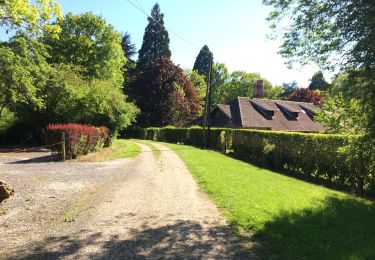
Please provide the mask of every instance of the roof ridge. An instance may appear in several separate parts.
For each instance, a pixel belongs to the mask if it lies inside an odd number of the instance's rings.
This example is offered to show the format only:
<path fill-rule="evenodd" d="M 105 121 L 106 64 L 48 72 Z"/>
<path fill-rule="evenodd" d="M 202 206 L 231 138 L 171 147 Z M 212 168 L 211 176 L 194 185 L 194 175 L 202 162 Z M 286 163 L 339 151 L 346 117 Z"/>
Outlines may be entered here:
<path fill-rule="evenodd" d="M 242 114 L 241 109 L 240 100 L 238 100 L 242 97 L 237 97 L 237 99 L 239 110 L 241 125 L 242 128 L 243 126 Z"/>

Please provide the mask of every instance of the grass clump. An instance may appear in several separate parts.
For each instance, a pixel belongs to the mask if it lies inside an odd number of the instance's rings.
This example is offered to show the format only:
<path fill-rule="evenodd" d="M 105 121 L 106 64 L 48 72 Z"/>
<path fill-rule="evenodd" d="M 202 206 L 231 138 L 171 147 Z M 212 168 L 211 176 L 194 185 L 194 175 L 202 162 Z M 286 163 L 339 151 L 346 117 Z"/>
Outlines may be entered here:
<path fill-rule="evenodd" d="M 115 139 L 110 147 L 102 149 L 101 151 L 95 153 L 89 154 L 80 158 L 79 161 L 88 162 L 99 162 L 115 160 L 115 159 L 130 158 L 136 157 L 141 151 L 140 147 L 136 144 L 128 140 L 119 139 Z"/>
<path fill-rule="evenodd" d="M 250 236 L 253 243 L 253 249 L 260 258 L 271 259 L 275 258 L 280 259 L 375 259 L 375 206 L 372 202 L 349 195 L 295 179 L 267 170 L 261 169 L 213 151 L 202 150 L 197 148 L 172 144 L 165 144 L 176 152 L 186 164 L 188 168 L 199 184 L 219 206 L 234 229 Z"/>

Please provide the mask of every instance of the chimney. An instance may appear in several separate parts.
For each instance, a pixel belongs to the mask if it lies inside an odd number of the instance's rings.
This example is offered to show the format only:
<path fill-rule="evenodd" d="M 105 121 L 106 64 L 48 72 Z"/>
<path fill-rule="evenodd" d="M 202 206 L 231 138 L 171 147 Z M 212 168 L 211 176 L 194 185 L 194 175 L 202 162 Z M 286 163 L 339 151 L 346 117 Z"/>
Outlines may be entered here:
<path fill-rule="evenodd" d="M 253 90 L 253 98 L 262 98 L 263 96 L 263 80 L 258 80 L 256 83 L 256 84 Z"/>

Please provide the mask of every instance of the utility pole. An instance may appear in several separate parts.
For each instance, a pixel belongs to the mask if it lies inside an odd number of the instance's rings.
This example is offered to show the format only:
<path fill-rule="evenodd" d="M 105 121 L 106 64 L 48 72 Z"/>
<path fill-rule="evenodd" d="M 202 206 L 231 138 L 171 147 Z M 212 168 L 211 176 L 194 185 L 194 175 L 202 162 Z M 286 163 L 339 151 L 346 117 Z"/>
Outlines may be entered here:
<path fill-rule="evenodd" d="M 213 55 L 210 51 L 209 56 L 209 67 L 208 74 L 206 79 L 207 87 L 206 91 L 205 110 L 203 123 L 203 127 L 205 142 L 205 148 L 209 148 L 210 146 L 210 129 L 211 115 L 210 113 L 212 88 L 212 71 Z"/>

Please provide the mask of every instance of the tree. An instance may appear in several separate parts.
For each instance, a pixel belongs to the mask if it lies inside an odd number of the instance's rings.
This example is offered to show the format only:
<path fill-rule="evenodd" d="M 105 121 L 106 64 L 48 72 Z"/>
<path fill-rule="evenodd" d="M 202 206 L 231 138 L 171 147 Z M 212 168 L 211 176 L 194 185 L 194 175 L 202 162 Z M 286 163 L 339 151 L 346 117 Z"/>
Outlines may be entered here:
<path fill-rule="evenodd" d="M 198 72 L 199 75 L 204 75 L 205 79 L 207 79 L 209 73 L 210 68 L 211 58 L 212 56 L 212 63 L 213 61 L 213 55 L 210 51 L 208 46 L 206 45 L 204 45 L 196 58 L 193 68 L 193 70 Z"/>
<path fill-rule="evenodd" d="M 164 14 L 161 13 L 160 8 L 157 2 L 152 9 L 150 18 L 148 16 L 148 24 L 145 30 L 143 41 L 141 48 L 139 52 L 138 64 L 144 66 L 159 58 L 164 57 L 171 58 L 171 52 L 169 48 L 169 42 L 170 42 L 168 33 L 164 25 Z"/>
<path fill-rule="evenodd" d="M 198 72 L 193 70 L 194 71 L 185 72 L 187 76 L 194 86 L 198 96 L 200 103 L 200 113 L 202 113 L 204 108 L 206 95 L 207 86 L 204 75 L 199 75 Z"/>
<path fill-rule="evenodd" d="M 221 63 L 214 63 L 212 67 L 211 84 L 212 84 L 211 103 L 212 108 L 216 105 L 224 102 L 224 99 L 222 95 L 222 89 L 226 83 L 228 83 L 230 79 L 230 74 L 228 69 L 225 64 Z"/>
<path fill-rule="evenodd" d="M 322 104 L 324 100 L 324 96 L 322 95 L 320 91 L 312 90 L 304 88 L 299 88 L 295 90 L 294 91 L 291 95 L 286 98 L 287 100 L 292 101 L 303 102 L 312 103 L 316 105 L 320 105 Z"/>
<path fill-rule="evenodd" d="M 263 80 L 264 88 L 265 93 L 269 92 L 272 87 L 271 83 L 263 78 L 257 73 L 249 73 L 242 71 L 235 71 L 231 73 L 229 79 L 223 84 L 219 87 L 215 95 L 217 98 L 215 101 L 219 103 L 224 103 L 229 101 L 238 97 L 253 97 L 253 90 L 258 80 Z"/>
<path fill-rule="evenodd" d="M 299 88 L 298 83 L 295 81 L 293 81 L 289 83 L 283 83 L 282 86 L 283 90 L 283 94 L 280 96 L 283 98 L 285 98 L 289 96 L 298 88 Z"/>
<path fill-rule="evenodd" d="M 122 40 L 121 44 L 124 55 L 127 61 L 126 62 L 126 66 L 125 64 L 126 69 L 132 68 L 135 66 L 135 62 L 133 59 L 134 55 L 137 53 L 136 49 L 136 45 L 131 42 L 131 37 L 129 33 L 127 32 L 122 36 Z"/>
<path fill-rule="evenodd" d="M 76 66 L 80 66 L 83 70 L 83 76 L 89 78 L 93 78 L 112 81 L 119 89 L 123 84 L 123 67 L 126 61 L 121 45 L 121 35 L 117 32 L 112 25 L 108 25 L 102 17 L 89 13 L 75 15 L 68 13 L 63 21 L 58 22 L 61 28 L 58 39 L 47 36 L 44 39 L 44 43 L 48 45 L 49 54 L 48 63 L 59 63 L 72 64 Z"/>
<path fill-rule="evenodd" d="M 367 117 L 360 105 L 359 101 L 355 99 L 345 99 L 342 93 L 327 98 L 322 108 L 318 113 L 314 119 L 320 122 L 328 128 L 327 131 L 329 133 L 344 134 L 342 133 L 351 134 L 362 134 L 366 133 L 366 129 Z"/>
<path fill-rule="evenodd" d="M 191 82 L 185 75 L 183 70 L 174 64 L 165 56 L 155 60 L 149 65 L 137 70 L 135 80 L 130 83 L 126 90 L 130 97 L 140 109 L 141 112 L 137 119 L 137 125 L 143 127 L 147 127 L 151 126 L 158 127 L 170 125 L 177 126 L 182 126 L 197 117 L 200 109 L 198 96 L 196 90 Z"/>
<path fill-rule="evenodd" d="M 0 26 L 4 27 L 7 31 L 12 30 L 21 31 L 33 34 L 39 35 L 44 33 L 48 33 L 55 36 L 60 30 L 58 24 L 52 24 L 55 19 L 59 20 L 63 18 L 61 8 L 57 1 L 53 0 L 38 0 L 31 4 L 29 0 L 4 0 L 0 2 Z"/>
<path fill-rule="evenodd" d="M 274 10 L 270 14 L 268 18 L 271 28 L 283 38 L 280 52 L 283 57 L 287 58 L 290 65 L 296 62 L 305 64 L 311 61 L 316 62 L 321 68 L 333 70 L 338 69 L 349 74 L 349 78 L 354 81 L 364 78 L 362 88 L 366 90 L 360 99 L 360 104 L 369 118 L 368 123 L 368 129 L 372 135 L 375 135 L 375 87 L 375 55 L 374 34 L 375 22 L 374 18 L 375 2 L 368 0 L 363 1 L 347 0 L 319 0 L 313 1 L 297 0 L 293 1 L 275 0 L 263 0 L 266 5 L 273 6 Z M 282 22 L 286 20 L 287 26 Z"/>
<path fill-rule="evenodd" d="M 284 92 L 284 90 L 282 86 L 274 86 L 268 90 L 265 94 L 264 92 L 264 97 L 269 99 L 276 100 L 281 99 Z"/>
<path fill-rule="evenodd" d="M 318 72 L 316 72 L 310 80 L 311 83 L 310 83 L 308 88 L 311 90 L 326 90 L 329 86 L 330 85 L 327 81 L 326 83 L 323 73 L 320 71 Z"/>

